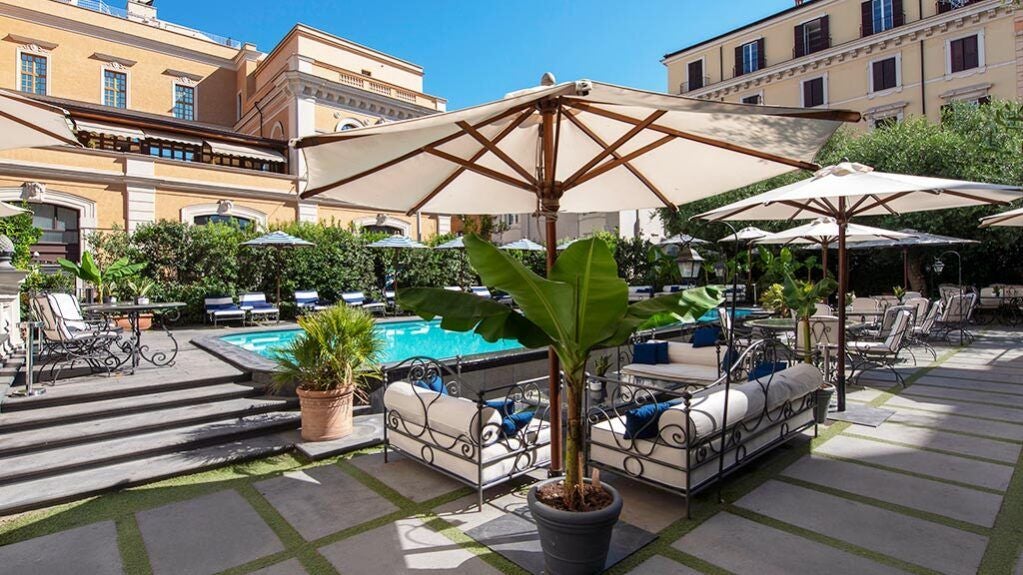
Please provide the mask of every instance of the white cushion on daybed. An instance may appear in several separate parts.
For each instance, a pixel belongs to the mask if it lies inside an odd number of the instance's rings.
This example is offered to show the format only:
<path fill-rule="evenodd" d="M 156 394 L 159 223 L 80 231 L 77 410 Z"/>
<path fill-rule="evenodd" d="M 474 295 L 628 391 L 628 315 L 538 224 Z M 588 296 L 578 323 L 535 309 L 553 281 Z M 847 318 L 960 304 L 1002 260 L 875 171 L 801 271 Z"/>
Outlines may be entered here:
<path fill-rule="evenodd" d="M 694 348 L 691 343 L 675 342 L 668 342 L 668 358 L 671 363 L 653 364 L 644 364 L 634 363 L 624 366 L 621 371 L 623 375 L 652 379 L 674 381 L 702 381 L 713 382 L 720 377 L 719 366 L 718 348 L 714 345 Z"/>
<path fill-rule="evenodd" d="M 686 473 L 675 468 L 687 469 L 686 452 L 682 447 L 683 437 L 679 432 L 686 427 L 684 405 L 676 405 L 661 414 L 658 424 L 661 441 L 657 444 L 647 439 L 624 439 L 625 424 L 623 416 L 599 422 L 591 426 L 591 460 L 668 485 L 684 488 Z M 823 381 L 820 371 L 811 365 L 800 364 L 759 380 L 731 386 L 728 395 L 729 412 L 728 419 L 729 424 L 747 421 L 756 422 L 763 412 L 765 399 L 762 386 L 767 386 L 767 410 L 775 410 L 787 401 L 794 401 L 814 391 Z M 721 430 L 725 391 L 723 385 L 694 393 L 690 413 L 694 441 L 708 437 Z M 777 438 L 775 432 L 766 432 L 744 445 L 745 453 L 752 453 Z M 713 476 L 718 470 L 715 464 L 701 467 L 692 479 L 691 487 Z M 809 409 L 786 422 L 791 430 L 809 422 L 813 419 L 813 410 Z M 777 419 L 773 422 L 764 418 L 753 428 L 743 430 L 745 434 L 752 435 L 760 430 L 780 423 Z M 615 446 L 636 454 L 618 452 L 600 445 Z M 733 460 L 726 457 L 726 466 Z M 691 455 L 695 467 L 695 452 Z"/>
<path fill-rule="evenodd" d="M 485 407 L 479 412 L 475 402 L 467 399 L 443 394 L 402 381 L 389 384 L 384 394 L 384 403 L 387 409 L 398 412 L 405 421 L 422 426 L 426 424 L 428 413 L 430 429 L 441 432 L 449 436 L 471 438 L 486 445 L 498 439 L 502 421 L 500 414 L 493 408 Z M 482 441 L 479 435 L 480 429 L 477 418 L 482 412 Z"/>

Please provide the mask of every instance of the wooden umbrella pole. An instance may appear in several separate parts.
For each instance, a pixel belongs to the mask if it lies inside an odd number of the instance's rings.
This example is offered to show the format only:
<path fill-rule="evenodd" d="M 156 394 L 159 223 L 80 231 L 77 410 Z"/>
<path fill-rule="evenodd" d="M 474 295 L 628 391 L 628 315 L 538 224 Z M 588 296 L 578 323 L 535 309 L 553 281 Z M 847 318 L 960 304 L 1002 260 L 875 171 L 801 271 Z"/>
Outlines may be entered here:
<path fill-rule="evenodd" d="M 909 283 L 909 274 L 908 247 L 903 247 L 903 289 L 908 291 L 910 286 Z"/>
<path fill-rule="evenodd" d="M 554 164 L 556 151 L 555 146 L 555 117 L 558 106 L 556 99 L 537 103 L 542 120 L 541 133 L 541 164 L 543 171 L 537 183 L 541 210 L 545 218 L 546 236 L 547 276 L 551 275 L 557 255 L 556 247 L 557 227 L 557 212 L 559 208 L 559 197 L 556 189 Z M 560 364 L 554 348 L 549 349 L 549 415 L 551 431 L 551 459 L 549 475 L 555 477 L 563 475 L 563 447 Z"/>
<path fill-rule="evenodd" d="M 828 268 L 828 262 L 829 242 L 825 242 L 822 246 L 822 268 L 823 272 L 822 275 L 822 279 L 827 278 Z"/>
<path fill-rule="evenodd" d="M 847 226 L 846 201 L 845 197 L 839 197 L 839 211 L 837 221 L 839 230 L 838 239 L 838 332 L 837 336 L 838 342 L 837 375 L 838 412 L 845 412 L 845 391 L 846 375 L 845 371 L 846 349 L 846 308 L 847 276 L 846 231 Z"/>

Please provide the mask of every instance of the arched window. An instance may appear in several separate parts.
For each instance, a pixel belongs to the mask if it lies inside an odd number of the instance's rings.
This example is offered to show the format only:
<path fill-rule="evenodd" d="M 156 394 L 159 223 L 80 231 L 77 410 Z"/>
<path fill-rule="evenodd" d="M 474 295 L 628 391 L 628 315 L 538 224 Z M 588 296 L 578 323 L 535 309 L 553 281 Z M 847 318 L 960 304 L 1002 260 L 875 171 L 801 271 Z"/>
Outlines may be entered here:
<path fill-rule="evenodd" d="M 267 224 L 267 215 L 257 209 L 236 205 L 232 200 L 222 200 L 216 203 L 187 206 L 181 209 L 181 222 L 197 225 L 205 225 L 213 223 L 222 223 L 235 224 L 242 228 L 265 228 Z"/>
<path fill-rule="evenodd" d="M 205 225 L 213 223 L 230 224 L 236 225 L 242 229 L 248 229 L 256 225 L 254 220 L 243 217 L 231 215 L 210 214 L 208 215 L 199 215 L 194 217 L 192 223 L 195 225 Z"/>
<path fill-rule="evenodd" d="M 38 242 L 31 247 L 32 251 L 39 254 L 38 260 L 43 263 L 55 263 L 58 259 L 63 258 L 73 261 L 79 261 L 81 253 L 81 242 L 80 213 L 77 209 L 49 203 L 40 203 L 30 202 L 27 207 L 33 212 L 33 225 L 41 230 L 42 234 Z"/>
<path fill-rule="evenodd" d="M 336 124 L 335 128 L 335 132 L 345 131 L 357 128 L 363 127 L 363 123 L 353 118 L 346 118 L 341 120 Z"/>

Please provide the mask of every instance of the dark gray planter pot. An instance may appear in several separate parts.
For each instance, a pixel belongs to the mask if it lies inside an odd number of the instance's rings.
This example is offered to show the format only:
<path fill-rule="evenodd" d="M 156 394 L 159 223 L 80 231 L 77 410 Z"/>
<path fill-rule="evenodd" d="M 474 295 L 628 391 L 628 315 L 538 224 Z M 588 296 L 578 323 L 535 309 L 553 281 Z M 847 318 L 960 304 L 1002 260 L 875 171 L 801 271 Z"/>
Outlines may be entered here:
<path fill-rule="evenodd" d="M 818 424 L 822 424 L 826 423 L 828 416 L 828 409 L 831 399 L 837 389 L 832 385 L 826 383 L 826 386 L 816 390 L 815 420 Z"/>
<path fill-rule="evenodd" d="M 611 486 L 606 483 L 601 483 L 613 498 L 612 504 L 601 510 L 589 512 L 571 512 L 555 509 L 536 500 L 537 490 L 549 483 L 563 480 L 556 477 L 534 485 L 528 492 L 527 500 L 529 508 L 536 522 L 544 555 L 544 575 L 589 575 L 603 572 L 606 561 L 613 529 L 619 518 L 623 504 L 620 494 Z"/>

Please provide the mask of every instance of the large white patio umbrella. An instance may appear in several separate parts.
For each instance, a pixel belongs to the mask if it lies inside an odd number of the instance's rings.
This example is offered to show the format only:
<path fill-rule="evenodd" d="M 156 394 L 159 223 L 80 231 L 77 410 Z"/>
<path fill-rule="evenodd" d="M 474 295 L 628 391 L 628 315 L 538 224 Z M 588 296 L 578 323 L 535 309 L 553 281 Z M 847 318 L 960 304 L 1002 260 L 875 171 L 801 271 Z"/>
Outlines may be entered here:
<path fill-rule="evenodd" d="M 527 238 L 524 238 L 499 246 L 499 249 L 518 251 L 547 251 L 544 246 L 532 241 Z"/>
<path fill-rule="evenodd" d="M 977 244 L 979 241 L 923 232 L 907 228 L 898 231 L 904 234 L 908 234 L 907 238 L 895 240 L 873 240 L 858 242 L 846 247 L 849 249 L 856 249 L 901 248 L 903 263 L 903 286 L 909 290 L 909 249 L 913 247 L 943 246 L 961 244 Z"/>
<path fill-rule="evenodd" d="M 759 106 L 714 102 L 631 89 L 587 80 L 556 84 L 551 74 L 545 74 L 540 86 L 509 94 L 504 99 L 461 110 L 330 134 L 302 137 L 292 144 L 303 153 L 309 184 L 300 197 L 324 196 L 356 206 L 413 213 L 480 214 L 536 213 L 545 216 L 548 269 L 556 260 L 557 212 L 606 212 L 661 207 L 672 208 L 796 169 L 815 169 L 812 159 L 842 121 L 859 121 L 857 112 Z M 560 406 L 560 385 L 556 356 L 551 352 L 550 400 Z M 552 434 L 552 469 L 561 470 L 560 433 Z M 561 409 L 551 409 L 551 428 L 560 429 Z"/>
<path fill-rule="evenodd" d="M 769 234 L 753 242 L 757 244 L 815 244 L 822 247 L 822 266 L 826 273 L 829 246 L 838 242 L 839 236 L 841 231 L 836 219 L 831 217 L 819 217 L 809 223 L 776 233 Z M 847 223 L 845 233 L 845 242 L 862 242 L 876 240 L 900 240 L 910 238 L 909 234 L 856 224 Z"/>
<path fill-rule="evenodd" d="M 850 219 L 857 216 L 884 215 L 993 204 L 1006 204 L 1023 196 L 1019 187 L 937 178 L 875 172 L 871 167 L 856 163 L 845 162 L 819 170 L 810 178 L 706 212 L 694 217 L 714 221 L 810 219 L 822 216 L 835 218 L 838 224 L 839 276 L 838 311 L 840 328 L 838 334 L 838 394 L 839 410 L 845 410 L 845 296 L 847 289 L 846 234 Z"/>
<path fill-rule="evenodd" d="M 80 146 L 72 130 L 73 123 L 63 109 L 33 100 L 17 93 L 0 89 L 0 150 L 60 145 Z"/>
<path fill-rule="evenodd" d="M 980 228 L 997 227 L 1023 227 L 1023 207 L 1017 209 L 1008 211 L 981 218 Z"/>
<path fill-rule="evenodd" d="M 747 288 L 753 287 L 753 302 L 755 306 L 757 300 L 756 287 L 753 283 L 752 276 L 753 271 L 752 258 L 752 245 L 754 241 L 770 234 L 771 233 L 753 226 L 747 226 L 718 240 L 719 243 L 728 243 L 745 244 L 747 253 Z"/>

